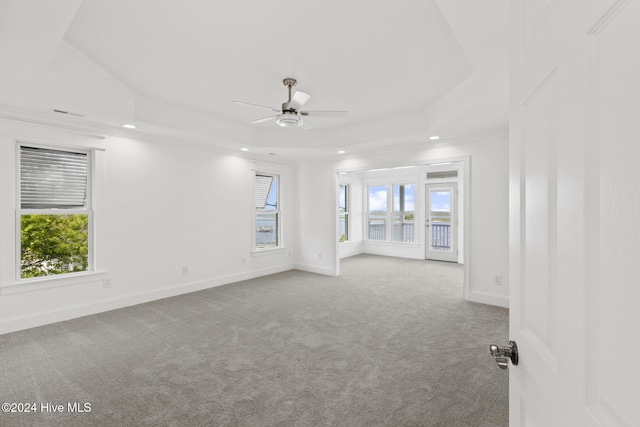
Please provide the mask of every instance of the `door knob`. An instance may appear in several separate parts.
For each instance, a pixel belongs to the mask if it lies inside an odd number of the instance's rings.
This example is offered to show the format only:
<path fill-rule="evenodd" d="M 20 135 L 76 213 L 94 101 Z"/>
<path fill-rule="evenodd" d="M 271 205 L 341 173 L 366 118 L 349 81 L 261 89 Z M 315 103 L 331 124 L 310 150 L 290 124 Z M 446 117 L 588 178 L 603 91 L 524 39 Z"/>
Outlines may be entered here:
<path fill-rule="evenodd" d="M 490 354 L 495 360 L 498 365 L 501 369 L 507 369 L 508 365 L 508 360 L 510 359 L 513 365 L 518 365 L 518 352 L 517 345 L 515 341 L 510 341 L 508 347 L 499 347 L 496 345 L 490 345 Z"/>

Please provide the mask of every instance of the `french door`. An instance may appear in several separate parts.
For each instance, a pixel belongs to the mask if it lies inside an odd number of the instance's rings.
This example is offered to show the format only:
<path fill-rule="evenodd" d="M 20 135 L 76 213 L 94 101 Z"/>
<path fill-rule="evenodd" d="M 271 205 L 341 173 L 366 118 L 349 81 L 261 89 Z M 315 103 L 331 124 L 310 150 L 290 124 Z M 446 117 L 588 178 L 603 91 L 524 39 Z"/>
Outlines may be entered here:
<path fill-rule="evenodd" d="M 457 228 L 458 224 L 457 205 L 457 183 L 446 183 L 444 184 L 426 184 L 426 199 L 425 225 L 426 229 L 426 259 L 454 262 L 457 262 L 458 258 L 457 240 L 458 238 Z"/>

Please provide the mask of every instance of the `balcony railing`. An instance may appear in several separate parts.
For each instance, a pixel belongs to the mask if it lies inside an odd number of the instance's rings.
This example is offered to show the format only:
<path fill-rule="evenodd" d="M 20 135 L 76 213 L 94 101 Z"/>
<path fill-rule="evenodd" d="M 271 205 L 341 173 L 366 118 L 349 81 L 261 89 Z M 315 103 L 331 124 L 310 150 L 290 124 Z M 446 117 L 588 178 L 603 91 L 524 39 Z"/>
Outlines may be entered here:
<path fill-rule="evenodd" d="M 368 238 L 370 240 L 386 240 L 386 222 L 380 223 L 369 223 Z"/>
<path fill-rule="evenodd" d="M 408 242 L 414 242 L 414 223 L 404 223 L 402 224 L 393 224 L 393 241 Z M 368 238 L 370 240 L 386 240 L 386 223 L 369 223 Z"/>
<path fill-rule="evenodd" d="M 431 242 L 430 244 L 431 248 L 438 249 L 447 250 L 451 248 L 450 241 L 451 236 L 450 231 L 450 224 L 432 223 L 431 226 Z"/>
<path fill-rule="evenodd" d="M 404 223 L 402 224 L 394 224 L 393 229 L 393 241 L 408 242 L 414 242 L 414 223 Z"/>
<path fill-rule="evenodd" d="M 451 229 L 450 224 L 438 223 L 431 224 L 430 247 L 434 249 L 449 250 L 451 247 Z M 404 223 L 402 224 L 394 224 L 393 229 L 393 241 L 410 242 L 414 241 L 414 223 Z M 382 241 L 386 240 L 386 222 L 379 223 L 369 223 L 368 234 L 368 240 Z"/>

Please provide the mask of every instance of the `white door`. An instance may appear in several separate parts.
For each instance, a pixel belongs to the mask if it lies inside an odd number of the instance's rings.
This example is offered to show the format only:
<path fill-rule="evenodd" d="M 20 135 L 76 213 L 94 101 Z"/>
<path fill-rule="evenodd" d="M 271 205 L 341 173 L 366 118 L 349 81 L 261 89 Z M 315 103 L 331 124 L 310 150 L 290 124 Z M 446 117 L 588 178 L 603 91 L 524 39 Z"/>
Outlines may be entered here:
<path fill-rule="evenodd" d="M 458 238 L 457 231 L 458 220 L 457 209 L 457 183 L 448 183 L 444 184 L 426 184 L 426 221 L 425 225 L 426 229 L 426 259 L 455 262 L 458 260 L 457 239 Z"/>
<path fill-rule="evenodd" d="M 640 426 L 640 29 L 640 1 L 636 0 L 515 0 L 511 3 L 510 191 L 510 338 L 518 343 L 519 366 L 510 366 L 510 426 L 561 426 Z"/>

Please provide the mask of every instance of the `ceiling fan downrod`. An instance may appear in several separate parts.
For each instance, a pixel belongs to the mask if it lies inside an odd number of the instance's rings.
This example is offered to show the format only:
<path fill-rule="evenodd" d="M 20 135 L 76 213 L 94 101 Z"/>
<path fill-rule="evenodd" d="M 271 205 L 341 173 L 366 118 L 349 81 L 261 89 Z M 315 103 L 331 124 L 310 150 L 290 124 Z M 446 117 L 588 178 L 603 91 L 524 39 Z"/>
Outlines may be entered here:
<path fill-rule="evenodd" d="M 284 80 L 283 78 L 283 83 L 288 89 L 288 99 L 287 104 L 291 103 L 292 97 L 292 87 L 296 85 L 297 84 L 297 80 L 293 78 L 285 78 Z"/>

